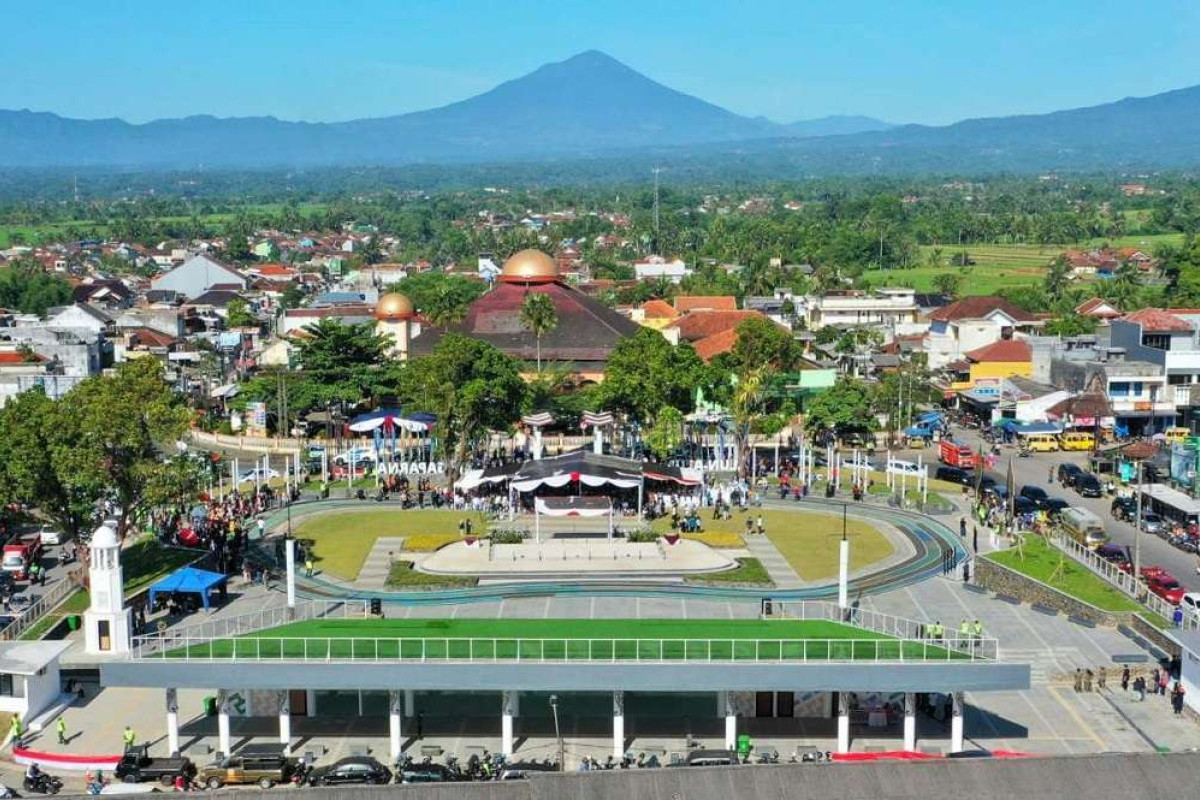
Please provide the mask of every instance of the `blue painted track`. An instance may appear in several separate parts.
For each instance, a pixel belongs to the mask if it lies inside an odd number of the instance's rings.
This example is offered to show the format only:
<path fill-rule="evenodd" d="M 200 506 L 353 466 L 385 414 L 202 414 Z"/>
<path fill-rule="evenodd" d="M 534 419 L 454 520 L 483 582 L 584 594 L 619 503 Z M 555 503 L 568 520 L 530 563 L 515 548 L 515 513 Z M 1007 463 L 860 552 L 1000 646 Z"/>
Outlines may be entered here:
<path fill-rule="evenodd" d="M 623 597 L 664 598 L 756 603 L 767 597 L 777 601 L 822 600 L 837 597 L 837 582 L 796 589 L 726 587 L 680 583 L 651 583 L 555 580 L 502 583 L 455 589 L 400 591 L 367 591 L 322 579 L 297 577 L 297 594 L 310 599 L 380 599 L 383 603 L 405 605 L 440 605 L 495 602 L 507 599 L 547 597 Z M 839 511 L 845 505 L 850 519 L 885 521 L 900 531 L 913 545 L 915 553 L 903 561 L 849 582 L 851 595 L 883 593 L 942 575 L 944 554 L 951 551 L 956 564 L 969 556 L 957 534 L 943 523 L 926 515 L 860 503 L 846 503 L 817 498 L 785 503 L 768 502 L 764 507 L 782 510 L 818 509 Z M 363 501 L 315 501 L 292 505 L 293 520 L 315 513 L 378 507 Z M 286 511 L 278 509 L 267 516 L 267 530 L 274 530 L 285 522 Z M 266 549 L 259 549 L 260 556 L 270 558 Z M 396 511 L 416 515 L 421 511 Z"/>

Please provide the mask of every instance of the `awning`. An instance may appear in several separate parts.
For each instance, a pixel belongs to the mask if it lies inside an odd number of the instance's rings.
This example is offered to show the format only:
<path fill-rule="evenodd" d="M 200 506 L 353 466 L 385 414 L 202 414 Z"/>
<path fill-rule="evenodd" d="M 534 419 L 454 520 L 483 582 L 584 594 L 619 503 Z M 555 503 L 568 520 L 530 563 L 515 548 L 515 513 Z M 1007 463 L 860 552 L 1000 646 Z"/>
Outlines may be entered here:
<path fill-rule="evenodd" d="M 540 497 L 535 500 L 535 510 L 538 514 L 554 517 L 587 517 L 591 518 L 609 516 L 612 512 L 612 506 L 608 497 L 590 496 L 585 497 L 577 496 L 566 497 Z"/>
<path fill-rule="evenodd" d="M 577 482 L 590 487 L 611 486 L 618 488 L 635 488 L 642 483 L 642 462 L 613 456 L 597 455 L 588 450 L 577 450 L 562 455 L 545 459 L 523 462 L 512 476 L 512 486 L 520 492 L 531 492 L 543 486 L 558 488 Z"/>
<path fill-rule="evenodd" d="M 697 470 L 687 470 L 662 464 L 646 464 L 643 469 L 643 475 L 648 480 L 666 481 L 688 486 L 696 486 L 702 482 Z"/>
<path fill-rule="evenodd" d="M 209 597 L 209 592 L 227 581 L 227 576 L 223 574 L 212 572 L 189 566 L 182 568 L 153 584 L 149 591 L 149 603 L 152 608 L 159 593 L 195 593 L 200 595 L 201 602 L 206 610 L 210 608 Z"/>
<path fill-rule="evenodd" d="M 553 423 L 555 418 L 548 412 L 540 412 L 521 416 L 521 422 L 526 425 L 532 427 L 544 427 Z"/>
<path fill-rule="evenodd" d="M 235 397 L 240 392 L 237 384 L 230 383 L 215 388 L 210 391 L 210 398 L 217 399 L 225 399 Z"/>
<path fill-rule="evenodd" d="M 592 412 L 588 411 L 583 414 L 581 422 L 581 427 L 595 427 L 613 424 L 614 420 L 613 415 L 609 412 Z"/>
<path fill-rule="evenodd" d="M 421 413 L 403 416 L 398 409 L 381 409 L 354 418 L 348 426 L 351 431 L 359 433 L 370 432 L 382 427 L 387 434 L 394 428 L 414 433 L 423 433 L 428 431 L 436 420 L 433 415 Z"/>

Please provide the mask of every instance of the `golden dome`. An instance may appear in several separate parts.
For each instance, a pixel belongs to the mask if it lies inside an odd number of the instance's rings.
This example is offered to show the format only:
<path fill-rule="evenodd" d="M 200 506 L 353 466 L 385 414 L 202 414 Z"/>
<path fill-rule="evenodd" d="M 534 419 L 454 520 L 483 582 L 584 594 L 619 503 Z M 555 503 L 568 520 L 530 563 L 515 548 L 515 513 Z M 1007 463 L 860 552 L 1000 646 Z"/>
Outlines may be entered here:
<path fill-rule="evenodd" d="M 382 321 L 397 321 L 409 319 L 414 316 L 414 308 L 412 302 L 405 295 L 393 292 L 385 294 L 380 297 L 375 309 L 375 319 Z"/>
<path fill-rule="evenodd" d="M 558 277 L 558 268 L 555 260 L 542 251 L 534 249 L 527 249 L 516 253 L 506 260 L 501 273 L 500 279 L 505 282 L 516 283 L 543 283 L 555 281 Z"/>

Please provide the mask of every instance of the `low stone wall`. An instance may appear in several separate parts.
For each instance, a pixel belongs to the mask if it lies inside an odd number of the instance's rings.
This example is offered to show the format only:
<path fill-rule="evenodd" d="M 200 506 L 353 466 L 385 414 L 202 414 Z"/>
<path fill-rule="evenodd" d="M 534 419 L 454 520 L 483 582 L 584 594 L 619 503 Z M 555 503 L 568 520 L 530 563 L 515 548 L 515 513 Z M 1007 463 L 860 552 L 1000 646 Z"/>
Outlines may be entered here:
<path fill-rule="evenodd" d="M 1181 647 L 1171 639 L 1160 629 L 1148 622 L 1138 614 L 1131 614 L 1127 623 L 1130 628 L 1170 656 L 1175 657 L 1181 655 Z"/>
<path fill-rule="evenodd" d="M 1095 624 L 1111 627 L 1128 622 L 1129 614 L 1109 612 L 1072 597 L 1050 586 L 986 558 L 975 559 L 974 581 L 977 585 L 999 594 L 1009 595 L 1022 601 L 1051 608 L 1065 614 L 1087 620 Z"/>

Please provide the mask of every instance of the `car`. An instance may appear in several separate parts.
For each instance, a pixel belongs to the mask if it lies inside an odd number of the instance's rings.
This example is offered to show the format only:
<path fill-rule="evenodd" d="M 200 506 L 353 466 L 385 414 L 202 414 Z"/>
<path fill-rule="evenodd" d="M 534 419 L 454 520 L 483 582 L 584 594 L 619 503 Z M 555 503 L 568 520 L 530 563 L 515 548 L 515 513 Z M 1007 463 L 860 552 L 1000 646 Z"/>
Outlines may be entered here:
<path fill-rule="evenodd" d="M 1057 475 L 1058 482 L 1064 487 L 1073 486 L 1078 476 L 1084 474 L 1084 471 L 1077 465 L 1065 461 L 1058 466 Z"/>
<path fill-rule="evenodd" d="M 297 763 L 285 755 L 283 745 L 252 745 L 240 748 L 231 755 L 207 765 L 198 772 L 196 781 L 210 790 L 216 790 L 226 785 L 255 784 L 264 789 L 288 782 L 297 769 Z"/>
<path fill-rule="evenodd" d="M 1182 596 L 1180 606 L 1189 614 L 1193 616 L 1200 616 L 1200 593 L 1194 592 L 1187 592 Z"/>
<path fill-rule="evenodd" d="M 308 777 L 309 784 L 315 786 L 320 785 L 324 786 L 348 784 L 388 784 L 392 778 L 392 772 L 373 758 L 366 756 L 352 756 L 313 770 Z"/>
<path fill-rule="evenodd" d="M 1111 513 L 1113 517 L 1120 520 L 1131 521 L 1135 518 L 1138 503 L 1135 497 L 1116 497 L 1112 502 L 1111 509 Z"/>
<path fill-rule="evenodd" d="M 1186 593 L 1185 589 L 1173 578 L 1168 575 L 1166 577 L 1147 580 L 1147 588 L 1154 594 L 1172 605 L 1180 605 Z"/>
<path fill-rule="evenodd" d="M 995 477 L 984 474 L 979 480 L 980 489 L 986 490 L 997 485 L 997 480 Z"/>
<path fill-rule="evenodd" d="M 1030 485 L 1021 486 L 1019 493 L 1020 496 L 1029 500 L 1038 508 L 1043 508 L 1045 503 L 1049 499 L 1045 490 L 1038 486 Z"/>
<path fill-rule="evenodd" d="M 44 525 L 39 528 L 39 536 L 44 546 L 55 546 L 63 544 L 67 537 L 63 532 L 54 526 L 50 525 Z"/>
<path fill-rule="evenodd" d="M 1096 555 L 1121 569 L 1123 571 L 1128 572 L 1132 572 L 1132 564 L 1128 546 L 1109 543 L 1098 546 L 1096 550 Z"/>
<path fill-rule="evenodd" d="M 443 765 L 434 763 L 410 763 L 399 768 L 399 779 L 401 783 L 436 783 L 449 782 L 455 780 L 454 775 L 449 768 Z"/>
<path fill-rule="evenodd" d="M 266 481 L 280 477 L 280 473 L 274 469 L 257 467 L 246 471 L 237 479 L 237 484 L 256 481 Z"/>
<path fill-rule="evenodd" d="M 1033 501 L 1023 496 L 1019 496 L 1014 499 L 1013 504 L 1014 513 L 1018 515 L 1023 515 L 1032 514 L 1038 510 L 1038 506 Z"/>
<path fill-rule="evenodd" d="M 125 783 L 137 783 L 145 781 L 157 781 L 166 786 L 172 786 L 176 776 L 181 774 L 190 781 L 196 770 L 194 766 L 186 757 L 151 757 L 148 745 L 140 745 L 125 750 L 120 760 L 114 769 L 115 776 Z"/>
<path fill-rule="evenodd" d="M 948 466 L 939 466 L 935 473 L 935 479 L 965 486 L 971 486 L 974 482 L 974 476 L 968 471 L 960 468 Z"/>
<path fill-rule="evenodd" d="M 1048 497 L 1041 508 L 1046 511 L 1048 516 L 1053 519 L 1058 517 L 1064 509 L 1068 508 L 1070 504 L 1065 499 L 1054 497 Z"/>
<path fill-rule="evenodd" d="M 1152 512 L 1144 512 L 1141 519 L 1141 529 L 1146 532 L 1155 535 L 1162 535 L 1166 533 L 1169 528 L 1165 520 L 1159 515 Z"/>
<path fill-rule="evenodd" d="M 1090 473 L 1082 473 L 1074 479 L 1073 487 L 1082 497 L 1098 498 L 1103 496 L 1103 486 L 1098 478 L 1094 475 Z"/>

